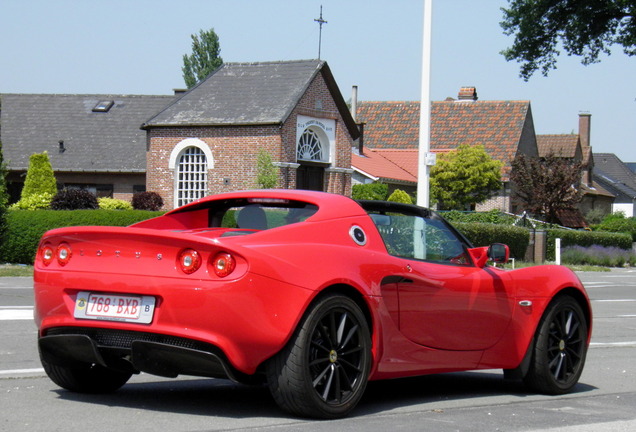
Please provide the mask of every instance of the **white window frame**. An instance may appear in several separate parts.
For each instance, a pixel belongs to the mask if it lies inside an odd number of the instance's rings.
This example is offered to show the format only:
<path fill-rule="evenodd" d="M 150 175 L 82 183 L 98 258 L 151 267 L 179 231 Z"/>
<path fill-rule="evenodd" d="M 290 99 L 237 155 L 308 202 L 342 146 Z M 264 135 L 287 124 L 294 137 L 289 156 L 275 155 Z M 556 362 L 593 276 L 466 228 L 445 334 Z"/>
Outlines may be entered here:
<path fill-rule="evenodd" d="M 214 168 L 214 161 L 211 150 L 207 144 L 200 139 L 192 138 L 188 138 L 177 144 L 172 150 L 169 161 L 169 168 L 173 171 L 174 181 L 173 189 L 174 193 L 174 207 L 178 207 L 208 195 L 208 171 Z M 189 161 L 189 167 L 192 171 L 183 171 L 183 159 L 194 147 L 199 153 L 193 161 Z M 180 188 L 181 181 L 180 176 L 182 172 L 188 177 L 184 180 L 191 184 L 191 188 Z"/>

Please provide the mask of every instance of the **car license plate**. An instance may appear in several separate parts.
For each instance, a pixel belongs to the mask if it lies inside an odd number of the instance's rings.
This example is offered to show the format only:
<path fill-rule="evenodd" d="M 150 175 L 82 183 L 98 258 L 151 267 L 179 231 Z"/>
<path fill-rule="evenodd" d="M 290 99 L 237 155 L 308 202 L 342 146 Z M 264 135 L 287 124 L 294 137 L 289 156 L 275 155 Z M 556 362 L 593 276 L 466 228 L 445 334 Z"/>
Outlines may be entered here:
<path fill-rule="evenodd" d="M 86 292 L 78 292 L 75 304 L 74 315 L 75 318 L 84 319 L 118 321 L 148 324 L 152 321 L 155 305 L 155 298 L 151 296 L 123 295 Z"/>

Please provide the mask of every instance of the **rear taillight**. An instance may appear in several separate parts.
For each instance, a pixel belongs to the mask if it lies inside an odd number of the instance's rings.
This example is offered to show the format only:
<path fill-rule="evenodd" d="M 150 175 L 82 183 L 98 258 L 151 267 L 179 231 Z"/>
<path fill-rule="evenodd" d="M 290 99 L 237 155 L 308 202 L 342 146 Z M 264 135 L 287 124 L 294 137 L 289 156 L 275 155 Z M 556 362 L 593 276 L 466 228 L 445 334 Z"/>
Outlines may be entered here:
<path fill-rule="evenodd" d="M 40 254 L 42 262 L 45 266 L 46 266 L 50 265 L 54 258 L 55 254 L 55 252 L 52 246 L 48 245 L 44 245 L 41 249 Z"/>
<path fill-rule="evenodd" d="M 200 268 L 201 264 L 201 256 L 196 250 L 192 249 L 185 249 L 179 253 L 178 258 L 178 266 L 184 273 L 189 274 L 193 273 Z"/>
<path fill-rule="evenodd" d="M 215 274 L 219 277 L 223 278 L 229 276 L 233 272 L 236 267 L 236 261 L 234 257 L 229 253 L 225 252 L 220 252 L 213 256 L 210 261 L 210 266 Z"/>
<path fill-rule="evenodd" d="M 69 245 L 65 243 L 61 243 L 57 248 L 56 252 L 57 260 L 60 266 L 64 266 L 67 265 L 70 260 L 72 256 L 72 251 Z"/>

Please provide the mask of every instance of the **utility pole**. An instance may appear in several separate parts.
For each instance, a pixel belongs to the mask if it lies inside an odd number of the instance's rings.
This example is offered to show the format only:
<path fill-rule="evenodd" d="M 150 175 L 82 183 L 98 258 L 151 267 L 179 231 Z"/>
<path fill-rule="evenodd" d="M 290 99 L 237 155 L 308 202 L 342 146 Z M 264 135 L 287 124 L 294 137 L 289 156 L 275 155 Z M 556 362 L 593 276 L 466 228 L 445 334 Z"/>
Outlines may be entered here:
<path fill-rule="evenodd" d="M 321 40 L 322 26 L 327 23 L 327 21 L 323 19 L 322 12 L 322 4 L 320 7 L 320 16 L 318 19 L 314 19 L 314 21 L 319 23 L 319 42 L 318 59 L 322 58 L 321 57 Z"/>
<path fill-rule="evenodd" d="M 423 35 L 422 78 L 421 90 L 420 113 L 419 143 L 418 166 L 417 205 L 425 207 L 429 207 L 430 203 L 430 192 L 429 187 L 430 167 L 434 165 L 436 161 L 435 154 L 430 152 L 430 72 L 431 50 L 432 20 L 432 0 L 424 0 Z"/>

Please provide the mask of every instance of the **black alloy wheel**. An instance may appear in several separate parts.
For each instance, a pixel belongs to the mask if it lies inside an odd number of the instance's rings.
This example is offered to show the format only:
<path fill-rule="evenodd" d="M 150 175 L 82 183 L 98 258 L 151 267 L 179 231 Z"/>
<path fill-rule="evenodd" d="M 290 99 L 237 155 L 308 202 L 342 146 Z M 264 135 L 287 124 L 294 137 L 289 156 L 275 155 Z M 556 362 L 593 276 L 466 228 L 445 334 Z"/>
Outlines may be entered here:
<path fill-rule="evenodd" d="M 337 295 L 326 297 L 320 300 L 311 308 L 286 348 L 273 358 L 268 365 L 267 377 L 270 390 L 276 401 L 283 409 L 297 415 L 319 418 L 337 418 L 345 416 L 356 406 L 365 390 L 371 363 L 371 340 L 367 322 L 359 306 L 351 299 L 344 296 Z"/>
<path fill-rule="evenodd" d="M 536 391 L 547 394 L 563 394 L 571 391 L 578 381 L 584 367 L 588 344 L 588 326 L 585 316 L 581 307 L 575 299 L 569 296 L 562 296 L 557 298 L 549 305 L 540 322 L 533 349 L 533 360 L 529 371 L 524 380 L 527 385 Z"/>

